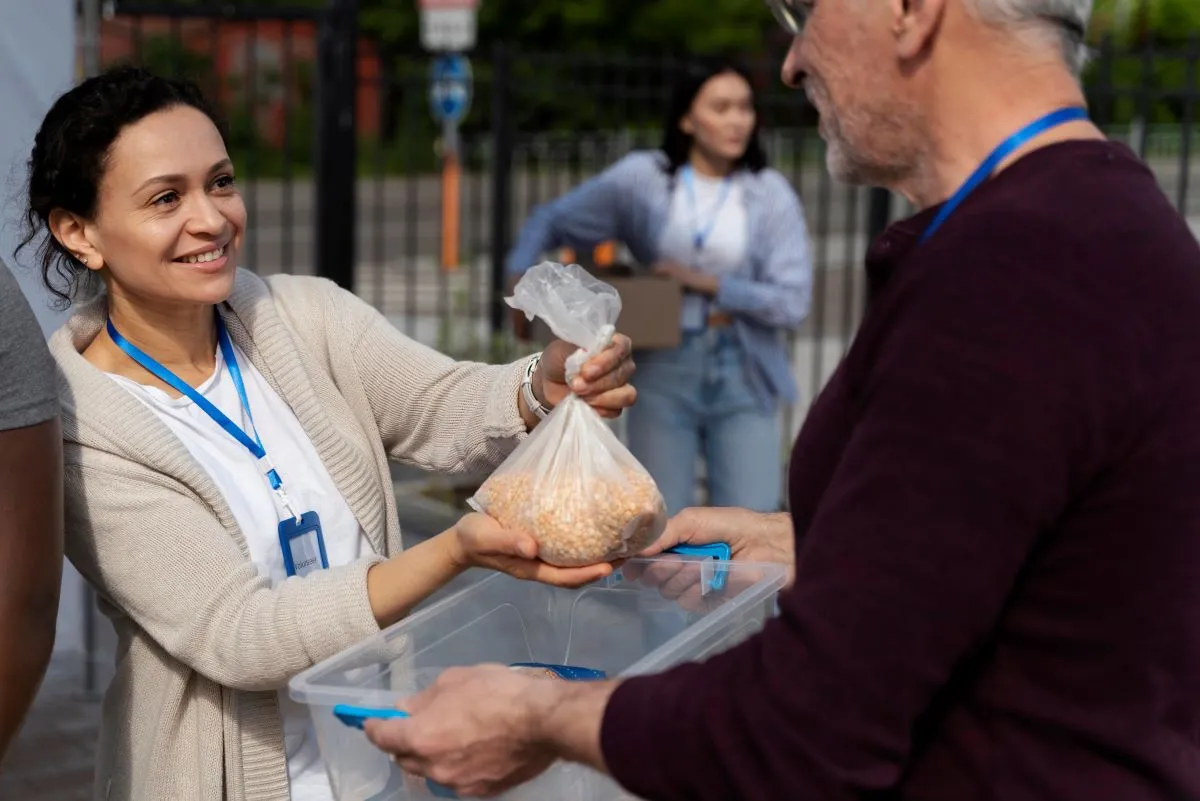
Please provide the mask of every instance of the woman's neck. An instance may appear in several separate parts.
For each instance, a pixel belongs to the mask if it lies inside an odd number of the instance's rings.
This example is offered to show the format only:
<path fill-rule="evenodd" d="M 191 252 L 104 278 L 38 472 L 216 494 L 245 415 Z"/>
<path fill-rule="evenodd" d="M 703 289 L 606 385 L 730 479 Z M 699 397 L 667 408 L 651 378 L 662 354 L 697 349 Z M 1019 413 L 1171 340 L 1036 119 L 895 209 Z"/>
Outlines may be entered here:
<path fill-rule="evenodd" d="M 119 335 L 193 387 L 207 381 L 215 368 L 215 354 L 217 339 L 214 306 L 206 304 L 159 304 L 136 301 L 110 289 L 108 300 L 108 316 Z M 103 370 L 125 376 L 145 384 L 166 387 L 120 348 L 109 335 L 106 326 L 85 351 L 83 356 Z"/>
<path fill-rule="evenodd" d="M 706 155 L 697 148 L 693 148 L 689 156 L 689 164 L 698 175 L 715 178 L 723 178 L 732 173 L 734 166 L 731 161 Z"/>

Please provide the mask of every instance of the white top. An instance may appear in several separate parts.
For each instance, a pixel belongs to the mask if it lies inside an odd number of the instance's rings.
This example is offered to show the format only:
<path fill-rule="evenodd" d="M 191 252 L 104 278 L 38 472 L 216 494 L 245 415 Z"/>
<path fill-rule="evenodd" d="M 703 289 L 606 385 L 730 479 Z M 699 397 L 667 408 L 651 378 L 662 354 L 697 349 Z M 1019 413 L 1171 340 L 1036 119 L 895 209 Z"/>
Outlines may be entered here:
<path fill-rule="evenodd" d="M 725 191 L 725 179 L 701 175 L 692 171 L 694 195 L 682 167 L 676 174 L 667 223 L 661 235 L 659 246 L 661 258 L 673 261 L 711 275 L 722 275 L 736 272 L 747 259 L 749 227 L 742 187 L 733 180 Z M 706 298 L 689 294 L 684 297 L 681 325 L 686 331 L 705 327 L 709 303 Z M 706 233 L 703 246 L 699 251 L 695 246 L 696 233 Z"/>
<path fill-rule="evenodd" d="M 109 375 L 157 414 L 215 481 L 246 539 L 252 561 L 273 586 L 287 579 L 277 526 L 284 513 L 252 453 L 186 397 L 174 399 L 158 388 L 145 386 L 123 376 Z M 284 488 L 299 513 L 315 509 L 320 519 L 330 567 L 350 563 L 373 552 L 367 537 L 329 475 L 293 412 L 239 349 L 234 348 L 261 441 L 283 481 Z M 289 699 L 285 689 L 278 692 L 292 801 L 334 801 L 307 708 Z M 218 347 L 214 374 L 196 390 L 253 437 L 234 383 Z"/>

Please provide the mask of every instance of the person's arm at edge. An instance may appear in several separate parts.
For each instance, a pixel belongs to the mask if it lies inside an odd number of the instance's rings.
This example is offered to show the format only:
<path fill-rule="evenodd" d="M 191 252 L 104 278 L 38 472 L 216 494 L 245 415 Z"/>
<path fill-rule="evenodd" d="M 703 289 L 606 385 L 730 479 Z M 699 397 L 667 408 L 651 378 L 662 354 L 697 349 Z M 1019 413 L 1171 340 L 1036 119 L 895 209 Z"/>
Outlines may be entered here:
<path fill-rule="evenodd" d="M 590 246 L 606 241 L 623 239 L 623 217 L 627 213 L 626 204 L 631 203 L 638 172 L 653 168 L 654 162 L 644 154 L 634 153 L 621 159 L 600 173 L 552 201 L 535 208 L 521 228 L 506 261 L 505 271 L 508 286 L 513 286 L 523 273 L 533 266 L 541 253 L 560 246 Z"/>
<path fill-rule="evenodd" d="M 0 431 L 0 654 L 5 655 L 0 661 L 0 762 L 18 731 L 43 678 L 53 650 L 63 561 L 62 440 L 58 417 L 36 425 Z"/>

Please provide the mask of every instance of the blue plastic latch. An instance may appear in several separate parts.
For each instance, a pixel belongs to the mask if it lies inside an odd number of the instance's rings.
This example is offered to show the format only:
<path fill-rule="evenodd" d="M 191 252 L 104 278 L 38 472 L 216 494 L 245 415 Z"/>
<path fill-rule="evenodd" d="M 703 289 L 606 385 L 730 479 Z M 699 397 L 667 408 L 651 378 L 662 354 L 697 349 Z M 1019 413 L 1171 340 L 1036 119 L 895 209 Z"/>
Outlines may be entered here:
<path fill-rule="evenodd" d="M 692 556 L 710 558 L 718 561 L 727 562 L 732 560 L 732 552 L 730 546 L 726 543 L 712 543 L 701 545 L 681 544 L 667 550 L 666 552 L 686 556 Z M 719 591 L 724 589 L 728 572 L 727 568 L 718 568 L 709 584 L 710 590 Z"/>
<path fill-rule="evenodd" d="M 397 709 L 361 707 L 345 704 L 338 704 L 333 707 L 333 713 L 344 725 L 362 730 L 367 719 L 371 718 L 384 719 L 407 718 L 409 714 L 402 710 Z"/>
<path fill-rule="evenodd" d="M 371 718 L 382 719 L 410 718 L 409 713 L 398 709 L 363 707 L 345 704 L 334 705 L 333 714 L 345 725 L 362 731 L 366 720 Z M 457 799 L 457 794 L 451 789 L 426 778 L 426 785 L 431 794 L 438 798 Z"/>
<path fill-rule="evenodd" d="M 606 672 L 599 670 L 575 666 L 533 662 L 518 662 L 509 666 L 513 668 L 536 668 L 546 670 L 554 674 L 559 678 L 569 681 L 594 681 L 606 679 Z"/>

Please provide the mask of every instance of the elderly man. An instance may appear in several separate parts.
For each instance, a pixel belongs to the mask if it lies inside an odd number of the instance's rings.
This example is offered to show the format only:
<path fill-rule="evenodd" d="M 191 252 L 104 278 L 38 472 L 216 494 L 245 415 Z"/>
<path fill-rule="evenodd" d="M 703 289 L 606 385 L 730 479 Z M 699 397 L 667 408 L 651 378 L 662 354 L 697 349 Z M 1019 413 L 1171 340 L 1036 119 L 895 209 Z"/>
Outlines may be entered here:
<path fill-rule="evenodd" d="M 1200 798 L 1200 248 L 1142 163 L 1087 121 L 1078 77 L 1090 0 L 775 0 L 777 16 L 795 34 L 783 78 L 804 88 L 820 112 L 830 169 L 841 179 L 890 187 L 921 209 L 875 242 L 867 259 L 869 307 L 852 348 L 814 405 L 796 444 L 790 472 L 791 523 L 735 511 L 689 512 L 673 523 L 667 541 L 732 539 L 740 558 L 791 560 L 795 538 L 795 580 L 780 597 L 781 615 L 756 637 L 708 661 L 618 683 L 579 684 L 527 679 L 498 667 L 455 671 L 407 703 L 412 719 L 369 725 L 369 735 L 404 767 L 470 794 L 494 794 L 564 757 L 607 772 L 645 799 L 990 799 L 1078 801 Z"/>

